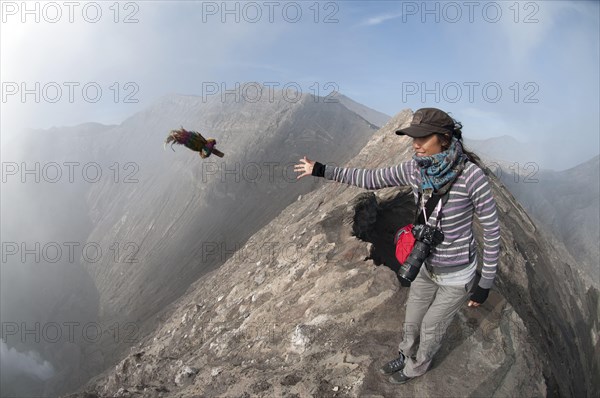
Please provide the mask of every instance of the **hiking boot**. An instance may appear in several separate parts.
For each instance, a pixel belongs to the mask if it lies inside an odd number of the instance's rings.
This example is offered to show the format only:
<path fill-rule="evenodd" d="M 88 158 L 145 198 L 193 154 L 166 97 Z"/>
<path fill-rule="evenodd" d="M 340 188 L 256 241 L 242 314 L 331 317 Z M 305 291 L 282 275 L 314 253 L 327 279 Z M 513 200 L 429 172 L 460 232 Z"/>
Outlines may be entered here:
<path fill-rule="evenodd" d="M 406 376 L 403 371 L 404 370 L 400 370 L 389 377 L 389 381 L 393 384 L 404 384 L 414 378 L 412 377 Z"/>
<path fill-rule="evenodd" d="M 379 369 L 380 373 L 387 375 L 389 375 L 397 372 L 401 370 L 405 367 L 405 357 L 401 352 L 399 357 L 393 360 L 392 360 Z"/>

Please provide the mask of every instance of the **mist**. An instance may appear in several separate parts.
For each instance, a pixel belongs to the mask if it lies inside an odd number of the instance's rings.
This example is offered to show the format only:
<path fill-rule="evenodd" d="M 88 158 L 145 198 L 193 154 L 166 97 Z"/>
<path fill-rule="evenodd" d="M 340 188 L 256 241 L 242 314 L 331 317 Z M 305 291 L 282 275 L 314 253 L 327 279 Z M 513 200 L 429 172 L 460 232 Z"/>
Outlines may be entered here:
<path fill-rule="evenodd" d="M 48 361 L 41 359 L 38 353 L 31 351 L 23 353 L 13 348 L 8 348 L 5 342 L 1 340 L 0 345 L 0 363 L 3 381 L 5 383 L 19 375 L 23 375 L 35 377 L 42 380 L 47 380 L 55 375 L 54 368 Z"/>

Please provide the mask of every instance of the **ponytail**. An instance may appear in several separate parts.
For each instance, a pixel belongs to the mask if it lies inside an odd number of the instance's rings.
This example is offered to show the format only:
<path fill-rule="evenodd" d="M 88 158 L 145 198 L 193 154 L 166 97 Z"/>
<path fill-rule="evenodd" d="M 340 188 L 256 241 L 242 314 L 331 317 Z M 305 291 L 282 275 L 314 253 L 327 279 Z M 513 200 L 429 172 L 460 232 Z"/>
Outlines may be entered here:
<path fill-rule="evenodd" d="M 462 124 L 454 119 L 455 125 L 453 131 L 452 136 L 449 133 L 447 134 L 436 133 L 438 139 L 441 144 L 443 150 L 447 150 L 450 146 L 451 141 L 451 137 L 455 136 L 460 143 L 462 147 L 462 152 L 467 156 L 468 160 L 475 164 L 479 167 L 485 171 L 486 169 L 481 159 L 478 155 L 471 151 L 466 148 L 462 139 Z"/>
<path fill-rule="evenodd" d="M 482 169 L 485 170 L 485 167 L 481 159 L 478 155 L 471 151 L 466 148 L 462 139 L 462 133 L 461 129 L 463 127 L 461 123 L 455 120 L 455 124 L 454 129 L 453 136 L 457 138 L 460 142 L 463 148 L 463 152 L 471 162 L 475 164 Z"/>

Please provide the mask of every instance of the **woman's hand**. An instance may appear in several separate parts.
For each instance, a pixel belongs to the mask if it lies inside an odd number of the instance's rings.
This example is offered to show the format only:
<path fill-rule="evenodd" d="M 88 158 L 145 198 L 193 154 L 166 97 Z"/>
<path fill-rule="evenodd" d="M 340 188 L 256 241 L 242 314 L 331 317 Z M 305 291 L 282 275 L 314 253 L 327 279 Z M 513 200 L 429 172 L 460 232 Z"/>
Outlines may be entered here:
<path fill-rule="evenodd" d="M 303 178 L 301 177 L 312 175 L 312 173 L 314 166 L 315 162 L 310 160 L 305 156 L 299 161 L 303 163 L 301 163 L 294 166 L 294 170 L 295 172 L 304 173 L 299 175 L 298 174 L 297 179 Z"/>
<path fill-rule="evenodd" d="M 471 307 L 471 306 L 473 307 L 477 307 L 481 304 L 472 300 L 469 300 L 468 306 Z"/>
<path fill-rule="evenodd" d="M 486 301 L 490 289 L 480 288 L 482 287 L 478 286 L 475 289 L 473 294 L 472 294 L 468 304 L 469 307 L 477 307 Z"/>

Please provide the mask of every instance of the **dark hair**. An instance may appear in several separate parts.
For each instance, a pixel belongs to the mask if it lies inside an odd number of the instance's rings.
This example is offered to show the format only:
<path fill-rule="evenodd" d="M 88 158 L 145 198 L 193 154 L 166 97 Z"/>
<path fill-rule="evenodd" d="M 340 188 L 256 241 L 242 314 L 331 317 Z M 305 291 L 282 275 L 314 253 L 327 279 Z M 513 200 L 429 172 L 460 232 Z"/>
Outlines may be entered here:
<path fill-rule="evenodd" d="M 455 124 L 453 133 L 452 135 L 458 139 L 461 143 L 463 149 L 463 153 L 467 156 L 470 161 L 475 164 L 479 167 L 485 170 L 483 163 L 479 156 L 466 148 L 462 139 L 462 132 L 461 130 L 463 126 L 460 122 L 453 119 Z M 450 146 L 450 134 L 446 134 L 436 133 L 444 151 Z"/>

